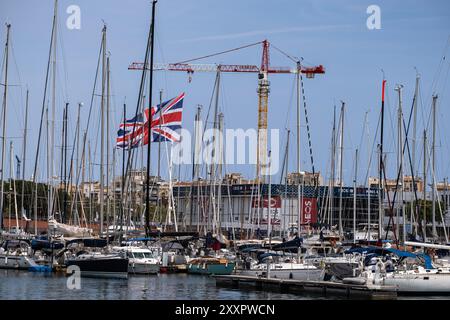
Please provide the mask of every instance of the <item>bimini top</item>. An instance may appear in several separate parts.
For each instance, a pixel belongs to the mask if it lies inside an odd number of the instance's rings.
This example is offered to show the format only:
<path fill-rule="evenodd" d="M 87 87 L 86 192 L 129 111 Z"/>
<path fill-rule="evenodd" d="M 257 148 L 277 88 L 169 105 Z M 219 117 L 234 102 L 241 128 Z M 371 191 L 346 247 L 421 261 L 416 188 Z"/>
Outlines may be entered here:
<path fill-rule="evenodd" d="M 368 247 L 357 247 L 346 250 L 345 253 L 364 253 L 369 254 L 384 255 L 387 253 L 391 253 L 401 258 L 412 258 L 422 260 L 426 269 L 434 269 L 431 259 L 428 255 L 422 253 L 418 254 L 392 248 Z"/>

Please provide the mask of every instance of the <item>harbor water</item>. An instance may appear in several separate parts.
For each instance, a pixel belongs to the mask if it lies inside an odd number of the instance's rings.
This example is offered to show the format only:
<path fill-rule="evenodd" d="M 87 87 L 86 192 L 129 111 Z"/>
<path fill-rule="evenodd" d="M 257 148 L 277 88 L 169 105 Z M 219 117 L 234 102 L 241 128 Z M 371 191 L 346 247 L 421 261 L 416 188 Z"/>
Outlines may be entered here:
<path fill-rule="evenodd" d="M 62 274 L 46 273 L 34 273 L 25 271 L 9 270 L 0 270 L 0 300 L 122 300 L 176 300 L 181 299 L 204 300 L 278 300 L 343 299 L 343 297 L 284 293 L 216 287 L 214 278 L 206 276 L 183 274 L 161 274 L 153 276 L 136 276 L 130 275 L 127 280 L 121 279 L 81 278 L 80 289 L 70 289 L 67 284 L 69 278 Z M 450 297 L 397 297 L 397 299 L 449 299 Z"/>

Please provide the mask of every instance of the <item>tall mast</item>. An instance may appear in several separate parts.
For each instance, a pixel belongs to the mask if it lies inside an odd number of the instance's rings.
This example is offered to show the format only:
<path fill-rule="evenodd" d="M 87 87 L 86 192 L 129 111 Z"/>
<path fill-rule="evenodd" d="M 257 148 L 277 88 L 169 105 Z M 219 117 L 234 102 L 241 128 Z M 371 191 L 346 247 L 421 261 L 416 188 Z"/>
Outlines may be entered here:
<path fill-rule="evenodd" d="M 0 230 L 3 230 L 4 225 L 3 224 L 4 194 L 4 166 L 5 162 L 6 140 L 6 127 L 7 105 L 7 99 L 8 77 L 9 50 L 9 40 L 10 30 L 11 24 L 6 24 L 7 32 L 5 47 L 5 68 L 4 85 L 2 115 L 3 122 L 2 125 L 2 152 L 1 169 L 0 178 L 1 184 L 0 207 Z"/>
<path fill-rule="evenodd" d="M 426 242 L 427 240 L 426 228 L 427 224 L 427 215 L 426 217 L 427 209 L 427 198 L 426 196 L 427 184 L 427 139 L 426 130 L 424 130 L 423 135 L 423 153 L 424 157 L 423 166 L 423 217 L 424 221 L 423 226 L 423 241 Z"/>
<path fill-rule="evenodd" d="M 296 101 L 297 115 L 296 119 L 297 123 L 296 122 L 297 132 L 297 172 L 300 177 L 301 167 L 301 156 L 300 158 L 301 151 L 300 144 L 301 146 L 301 141 L 300 136 L 301 132 L 300 127 L 300 113 L 301 115 L 300 106 L 300 89 L 301 91 L 300 84 L 301 84 L 300 79 L 300 73 L 301 67 L 300 62 L 297 62 L 297 68 L 298 72 L 296 74 L 296 83 L 297 87 L 296 94 Z"/>
<path fill-rule="evenodd" d="M 195 116 L 194 131 L 194 147 L 192 157 L 193 162 L 192 165 L 192 180 L 191 191 L 190 214 L 190 220 L 189 222 L 191 229 L 193 222 L 194 200 L 193 185 L 195 178 L 198 180 L 198 166 L 197 161 L 199 153 L 201 142 L 201 136 L 200 132 L 201 128 L 200 122 L 201 116 L 201 105 L 197 105 L 197 111 Z M 197 206 L 196 205 L 197 212 L 197 221 L 200 215 L 198 203 L 199 203 L 198 193 L 196 198 Z M 199 190 L 199 183 L 197 183 L 197 194 Z M 197 223 L 197 232 L 199 229 L 199 223 Z"/>
<path fill-rule="evenodd" d="M 386 80 L 383 79 L 382 84 L 382 92 L 381 115 L 381 127 L 380 134 L 379 157 L 379 172 L 378 191 L 379 205 L 378 203 L 379 209 L 378 234 L 378 239 L 381 239 L 382 235 L 383 226 L 383 195 L 382 197 L 383 189 L 382 177 L 383 169 L 383 149 L 384 127 L 384 110 L 385 90 Z"/>
<path fill-rule="evenodd" d="M 58 24 L 57 15 L 57 8 L 58 0 L 55 0 L 54 15 L 54 27 L 55 31 L 53 35 L 54 37 L 53 45 L 52 62 L 52 99 L 51 110 L 52 114 L 51 123 L 51 128 L 49 138 L 49 167 L 50 171 L 48 173 L 48 189 L 49 193 L 48 206 L 48 215 L 53 217 L 54 191 L 53 181 L 54 159 L 55 123 L 56 105 L 56 79 L 57 73 L 56 66 L 57 44 L 57 28 Z"/>
<path fill-rule="evenodd" d="M 435 164 L 435 153 L 436 144 L 435 146 L 436 138 L 436 104 L 438 97 L 437 95 L 433 95 L 432 106 L 433 127 L 432 156 L 432 234 L 434 239 L 437 239 L 438 236 L 436 226 L 436 189 L 435 191 L 436 186 L 435 175 L 436 177 Z"/>
<path fill-rule="evenodd" d="M 160 171 L 161 157 L 161 138 L 158 138 L 158 151 L 157 172 L 157 176 L 158 182 L 159 182 L 161 175 Z M 158 127 L 160 131 L 161 130 L 161 126 L 162 118 L 161 119 L 162 113 L 162 99 L 163 91 L 164 90 L 160 89 L 159 94 L 159 104 L 160 106 L 158 111 L 159 115 L 159 119 L 160 119 Z M 157 207 L 156 209 L 158 213 L 157 216 L 161 216 L 161 196 L 159 191 L 158 190 L 157 203 Z"/>
<path fill-rule="evenodd" d="M 68 191 L 67 180 L 67 148 L 68 128 L 68 111 L 69 103 L 66 103 L 65 113 L 64 118 L 64 145 L 63 143 L 64 149 L 64 198 L 63 209 L 64 214 L 63 216 L 65 220 L 67 216 L 67 195 Z"/>
<path fill-rule="evenodd" d="M 364 183 L 367 183 L 368 189 L 367 188 L 368 193 L 367 200 L 367 209 L 368 213 L 367 220 L 368 225 L 367 232 L 367 240 L 370 241 L 371 237 L 371 190 L 370 179 L 370 175 L 368 175 L 368 180 Z M 366 112 L 365 117 L 365 121 L 367 141 L 367 146 L 371 146 L 370 145 L 370 137 L 368 119 L 368 112 Z M 371 165 L 372 161 L 372 157 L 370 148 L 368 147 L 367 150 L 368 167 L 368 171 L 366 172 L 370 173 Z"/>
<path fill-rule="evenodd" d="M 402 91 L 403 85 L 397 85 L 395 90 L 398 92 L 398 144 L 398 170 L 400 170 L 400 177 L 401 181 L 400 192 L 400 205 L 397 209 L 397 235 L 400 235 L 400 211 L 402 212 L 402 216 L 403 222 L 402 220 L 403 229 L 402 227 L 403 239 L 404 244 L 406 240 L 406 220 L 404 202 L 404 174 L 403 163 L 404 159 L 403 154 L 403 122 L 402 99 Z"/>
<path fill-rule="evenodd" d="M 107 220 L 106 222 L 107 226 L 107 241 L 109 244 L 109 234 L 110 212 L 110 182 L 109 178 L 110 174 L 110 161 L 109 156 L 110 152 L 110 143 L 109 134 L 110 130 L 109 126 L 110 120 L 109 116 L 110 112 L 110 58 L 108 54 L 107 61 L 107 67 L 106 72 L 107 77 L 106 82 L 107 80 L 106 110 L 106 196 L 107 202 L 106 200 L 107 208 L 106 214 Z"/>
<path fill-rule="evenodd" d="M 284 194 L 286 203 L 287 203 L 287 182 L 289 163 L 289 149 L 290 135 L 290 131 L 288 128 L 287 133 L 286 149 L 285 154 L 285 179 L 284 184 L 285 190 Z M 288 225 L 290 228 L 291 220 L 291 216 L 287 211 L 288 207 L 286 204 L 284 207 L 283 232 L 285 237 L 288 234 L 287 231 L 285 220 L 286 219 L 286 215 L 289 214 Z"/>
<path fill-rule="evenodd" d="M 154 40 L 155 20 L 155 16 L 156 0 L 153 0 L 152 5 L 152 11 L 151 34 L 150 62 L 149 92 L 149 110 L 148 133 L 147 161 L 146 176 L 146 196 L 145 203 L 146 201 L 145 212 L 145 224 L 146 234 L 148 237 L 150 230 L 150 171 L 151 149 L 151 129 L 152 115 L 151 111 L 152 105 L 152 98 L 153 76 L 153 69 L 154 47 Z"/>
<path fill-rule="evenodd" d="M 221 217 L 220 212 L 221 214 L 222 188 L 222 175 L 223 151 L 223 141 L 224 119 L 224 115 L 223 113 L 219 113 L 218 117 L 219 121 L 219 128 L 218 126 L 219 131 L 218 152 L 219 156 L 218 161 L 219 159 L 218 168 L 218 179 L 217 212 L 217 217 L 218 233 L 222 234 L 221 233 Z"/>
<path fill-rule="evenodd" d="M 121 208 L 120 227 L 120 231 L 122 231 L 123 227 L 123 221 L 125 213 L 125 164 L 125 160 L 126 148 L 125 145 L 122 149 L 122 164 L 121 185 L 121 198 L 120 196 L 121 202 Z M 123 111 L 123 126 L 125 130 L 126 124 L 126 105 L 124 102 Z"/>
<path fill-rule="evenodd" d="M 340 158 L 339 179 L 340 189 L 339 210 L 339 235 L 343 235 L 342 213 L 342 202 L 343 180 L 343 152 L 344 146 L 343 148 L 344 142 L 344 121 L 345 103 L 346 102 L 342 101 L 341 112 L 341 117 L 340 130 L 341 128 L 340 137 Z"/>
<path fill-rule="evenodd" d="M 417 72 L 416 78 L 415 91 L 413 101 L 413 127 L 412 150 L 412 157 L 411 161 L 412 171 L 413 176 L 416 175 L 416 151 L 417 129 L 417 109 L 419 93 L 419 86 L 420 76 Z M 413 220 L 414 214 L 413 216 L 414 208 L 414 201 L 410 201 L 411 208 L 410 206 L 411 213 L 410 215 L 411 225 L 413 225 Z M 413 191 L 416 191 L 416 185 L 413 185 Z M 417 237 L 417 225 L 415 228 L 415 233 Z M 416 224 L 415 222 L 414 225 Z"/>
<path fill-rule="evenodd" d="M 37 224 L 38 216 L 37 203 L 38 191 L 37 186 L 38 166 L 38 162 L 41 145 L 42 132 L 44 121 L 44 116 L 46 116 L 46 104 L 50 67 L 51 58 L 54 39 L 54 35 L 56 31 L 56 14 L 57 0 L 55 0 L 55 7 L 53 19 L 51 38 L 49 49 L 45 81 L 44 92 L 41 111 L 39 131 L 34 165 L 33 178 L 33 183 L 35 186 L 34 211 L 34 230 L 37 235 Z"/>
<path fill-rule="evenodd" d="M 158 157 L 157 170 L 157 174 L 158 180 L 160 177 L 160 170 L 161 156 L 160 158 L 161 152 L 161 139 L 158 139 Z M 163 91 L 164 90 L 160 89 L 159 94 L 159 105 L 160 103 L 159 115 L 161 118 L 162 112 L 162 101 Z M 162 120 L 160 117 L 159 126 L 160 131 L 161 129 L 161 124 Z M 159 200 L 159 195 L 158 197 L 158 202 Z"/>
<path fill-rule="evenodd" d="M 21 199 L 21 207 L 22 215 L 26 216 L 24 206 L 24 189 L 25 181 L 26 161 L 26 155 L 27 135 L 27 131 L 28 113 L 29 91 L 27 88 L 26 97 L 25 117 L 24 132 L 23 144 L 22 159 L 22 178 Z"/>
<path fill-rule="evenodd" d="M 357 180 L 358 160 L 358 149 L 356 149 L 355 154 L 355 171 L 353 185 L 354 186 L 353 191 L 353 233 L 354 243 L 356 243 L 356 194 Z M 370 225 L 367 227 L 370 228 Z"/>
<path fill-rule="evenodd" d="M 100 233 L 103 234 L 104 214 L 104 127 L 105 99 L 106 75 L 106 25 L 103 26 L 102 33 L 102 82 L 101 105 L 101 152 L 100 161 L 101 159 L 100 168 L 100 191 L 99 195 L 100 199 L 99 198 L 100 204 Z"/>
<path fill-rule="evenodd" d="M 335 157 L 336 149 L 335 151 L 336 139 L 336 107 L 334 107 L 333 114 L 333 124 L 332 133 L 331 160 L 331 174 L 330 193 L 329 191 L 330 197 L 330 214 L 329 218 L 330 222 L 330 226 L 332 226 L 334 222 L 334 197 L 335 175 Z"/>

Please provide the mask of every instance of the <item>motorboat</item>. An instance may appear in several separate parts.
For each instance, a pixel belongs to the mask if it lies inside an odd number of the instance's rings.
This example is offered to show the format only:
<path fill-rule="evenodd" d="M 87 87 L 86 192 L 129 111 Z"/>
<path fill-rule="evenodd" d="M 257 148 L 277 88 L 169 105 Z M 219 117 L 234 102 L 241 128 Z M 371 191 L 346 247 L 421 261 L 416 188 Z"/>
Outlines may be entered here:
<path fill-rule="evenodd" d="M 155 274 L 159 273 L 160 268 L 161 264 L 161 260 L 158 255 L 158 251 L 146 247 L 130 246 L 126 246 L 122 247 L 114 247 L 111 249 L 115 252 L 125 252 L 128 259 L 128 273 L 133 274 Z"/>

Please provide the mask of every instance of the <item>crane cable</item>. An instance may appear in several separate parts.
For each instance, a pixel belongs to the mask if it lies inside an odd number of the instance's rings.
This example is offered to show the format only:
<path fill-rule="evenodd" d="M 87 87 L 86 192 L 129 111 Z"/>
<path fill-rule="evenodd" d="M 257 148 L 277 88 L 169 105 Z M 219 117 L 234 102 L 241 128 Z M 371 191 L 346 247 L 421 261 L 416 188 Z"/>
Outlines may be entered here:
<path fill-rule="evenodd" d="M 182 64 L 190 62 L 208 58 L 211 57 L 216 56 L 227 53 L 240 50 L 246 48 L 261 44 L 263 42 L 261 41 L 254 43 L 231 49 L 220 52 L 207 55 L 196 58 L 194 58 L 182 61 L 173 64 Z"/>

